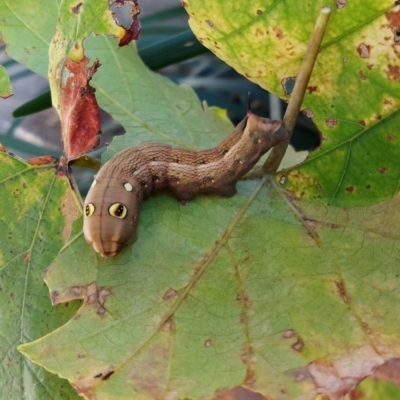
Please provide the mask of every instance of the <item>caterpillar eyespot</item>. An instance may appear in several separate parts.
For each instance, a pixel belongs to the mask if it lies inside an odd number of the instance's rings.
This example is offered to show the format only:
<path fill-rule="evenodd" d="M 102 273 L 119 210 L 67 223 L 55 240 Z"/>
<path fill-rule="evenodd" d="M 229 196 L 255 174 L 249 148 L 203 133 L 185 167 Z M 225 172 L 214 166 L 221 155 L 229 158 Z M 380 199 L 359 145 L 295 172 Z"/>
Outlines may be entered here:
<path fill-rule="evenodd" d="M 95 208 L 93 204 L 89 203 L 87 205 L 86 203 L 85 212 L 85 217 L 89 217 L 92 216 L 95 210 Z"/>
<path fill-rule="evenodd" d="M 125 190 L 129 192 L 131 192 L 133 189 L 132 185 L 129 183 L 125 183 L 124 186 Z"/>
<path fill-rule="evenodd" d="M 274 121 L 248 113 L 229 136 L 216 148 L 196 152 L 163 144 L 150 143 L 126 149 L 114 156 L 100 169 L 86 197 L 83 230 L 86 239 L 101 256 L 106 257 L 114 256 L 135 237 L 141 201 L 155 192 L 168 189 L 178 200 L 186 201 L 198 194 L 215 194 L 228 197 L 236 194 L 236 182 L 250 170 L 269 149 L 288 138 L 288 133 L 283 127 L 281 121 Z"/>
<path fill-rule="evenodd" d="M 127 210 L 126 206 L 120 203 L 115 203 L 111 205 L 108 210 L 111 216 L 121 219 L 123 219 L 125 218 L 127 214 Z"/>

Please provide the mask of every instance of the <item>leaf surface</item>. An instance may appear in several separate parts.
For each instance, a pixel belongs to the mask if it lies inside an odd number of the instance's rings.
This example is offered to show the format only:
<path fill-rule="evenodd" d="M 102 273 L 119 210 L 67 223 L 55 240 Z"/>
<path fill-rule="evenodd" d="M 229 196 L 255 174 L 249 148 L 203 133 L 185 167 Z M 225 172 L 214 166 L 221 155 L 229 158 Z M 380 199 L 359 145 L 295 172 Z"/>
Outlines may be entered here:
<path fill-rule="evenodd" d="M 111 260 L 100 259 L 86 244 L 81 234 L 75 236 L 46 273 L 45 277 L 55 304 L 81 297 L 86 301 L 73 320 L 55 332 L 21 348 L 31 359 L 67 379 L 88 398 L 107 399 L 169 397 L 212 397 L 214 392 L 242 384 L 273 398 L 314 398 L 316 387 L 329 395 L 345 392 L 387 359 L 399 355 L 398 331 L 399 313 L 393 302 L 399 290 L 399 212 L 399 198 L 374 207 L 345 210 L 318 206 L 285 197 L 272 181 L 241 182 L 238 195 L 229 200 L 200 197 L 185 207 L 165 195 L 151 199 L 144 205 L 137 240 L 133 246 Z"/>
<path fill-rule="evenodd" d="M 0 97 L 4 98 L 8 98 L 9 97 L 13 94 L 11 82 L 6 70 L 4 66 L 0 65 Z"/>
<path fill-rule="evenodd" d="M 189 24 L 201 42 L 240 73 L 284 99 L 289 99 L 287 85 L 297 76 L 303 56 L 319 11 L 323 6 L 331 5 L 332 13 L 303 104 L 305 114 L 311 118 L 321 132 L 322 144 L 302 165 L 283 172 L 277 176 L 278 181 L 284 182 L 283 187 L 298 197 L 338 206 L 356 206 L 372 204 L 392 197 L 399 189 L 400 171 L 398 164 L 400 138 L 396 131 L 400 123 L 399 104 L 400 61 L 399 57 L 400 7 L 390 0 L 380 1 L 327 1 L 319 0 L 311 2 L 271 1 L 252 1 L 240 0 L 229 4 L 225 1 L 204 0 L 188 0 L 183 2 L 190 17 Z"/>
<path fill-rule="evenodd" d="M 74 316 L 79 304 L 74 303 L 65 303 L 57 307 L 52 307 L 49 300 L 48 289 L 43 283 L 41 273 L 54 258 L 61 248 L 63 235 L 65 240 L 69 235 L 67 221 L 79 213 L 65 177 L 57 177 L 54 164 L 31 165 L 8 154 L 3 150 L 0 154 L 0 201 L 3 206 L 0 218 L 0 355 L 2 362 L 0 369 L 0 397 L 16 399 L 28 398 L 33 400 L 56 399 L 72 399 L 77 398 L 67 383 L 48 373 L 17 352 L 16 347 L 20 344 L 31 341 L 54 329 Z"/>
<path fill-rule="evenodd" d="M 241 181 L 237 195 L 230 199 L 200 196 L 185 207 L 167 195 L 157 196 L 143 203 L 137 241 L 118 256 L 109 260 L 101 259 L 85 242 L 81 232 L 76 231 L 67 245 L 44 275 L 54 304 L 81 298 L 84 304 L 74 319 L 56 331 L 20 349 L 33 360 L 70 381 L 78 391 L 88 398 L 109 399 L 166 397 L 212 397 L 214 393 L 242 384 L 273 398 L 314 398 L 317 388 L 330 394 L 350 390 L 356 383 L 388 358 L 398 355 L 397 330 L 398 319 L 392 298 L 398 287 L 398 198 L 377 206 L 357 209 L 342 209 L 316 205 L 284 195 L 276 183 L 266 179 Z M 93 79 L 100 104 L 125 126 L 127 134 L 114 140 L 104 159 L 125 147 L 145 141 L 162 141 L 196 149 L 217 144 L 228 127 L 207 108 L 203 111 L 189 88 L 175 86 L 165 79 L 147 70 L 135 56 L 135 49 L 128 46 L 116 52 L 111 39 L 97 37 L 86 41 L 86 53 L 107 61 Z M 328 384 L 334 379 L 336 392 Z M 136 74 L 128 73 L 133 64 Z"/>

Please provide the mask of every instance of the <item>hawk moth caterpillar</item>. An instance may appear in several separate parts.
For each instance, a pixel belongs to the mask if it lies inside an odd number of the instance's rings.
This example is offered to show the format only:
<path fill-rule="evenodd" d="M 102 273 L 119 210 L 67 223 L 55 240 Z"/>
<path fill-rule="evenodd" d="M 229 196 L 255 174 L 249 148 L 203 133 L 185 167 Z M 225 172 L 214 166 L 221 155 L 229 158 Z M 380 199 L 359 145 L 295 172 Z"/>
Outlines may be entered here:
<path fill-rule="evenodd" d="M 167 144 L 149 143 L 126 149 L 112 157 L 98 172 L 86 197 L 84 205 L 85 214 L 83 228 L 85 238 L 102 257 L 111 257 L 117 255 L 124 245 L 132 241 L 135 235 L 140 212 L 139 208 L 141 201 L 154 193 L 167 190 L 180 200 L 189 200 L 198 194 L 215 194 L 229 197 L 235 195 L 237 181 L 250 170 L 269 149 L 290 137 L 281 122 L 256 116 L 249 111 L 244 119 L 240 122 L 229 136 L 223 140 L 219 146 L 208 150 L 196 151 L 174 147 Z"/>

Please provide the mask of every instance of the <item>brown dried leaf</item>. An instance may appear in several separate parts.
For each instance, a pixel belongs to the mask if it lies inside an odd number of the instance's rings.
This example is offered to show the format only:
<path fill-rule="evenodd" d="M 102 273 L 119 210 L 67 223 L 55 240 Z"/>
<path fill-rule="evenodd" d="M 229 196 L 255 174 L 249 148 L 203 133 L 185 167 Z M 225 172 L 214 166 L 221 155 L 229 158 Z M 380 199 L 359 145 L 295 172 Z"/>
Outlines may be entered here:
<path fill-rule="evenodd" d="M 32 158 L 27 162 L 31 165 L 41 165 L 54 163 L 56 160 L 55 158 L 49 155 L 47 155 L 45 156 L 44 156 Z"/>
<path fill-rule="evenodd" d="M 60 90 L 61 95 L 62 135 L 64 146 L 64 151 L 68 160 L 75 159 L 90 151 L 98 145 L 98 140 L 97 136 L 100 132 L 100 120 L 99 107 L 94 92 L 96 90 L 89 85 L 90 81 L 100 64 L 96 59 L 92 66 L 87 68 L 88 58 L 84 57 L 82 61 L 76 62 L 67 58 L 63 66 L 61 76 L 63 77 Z"/>

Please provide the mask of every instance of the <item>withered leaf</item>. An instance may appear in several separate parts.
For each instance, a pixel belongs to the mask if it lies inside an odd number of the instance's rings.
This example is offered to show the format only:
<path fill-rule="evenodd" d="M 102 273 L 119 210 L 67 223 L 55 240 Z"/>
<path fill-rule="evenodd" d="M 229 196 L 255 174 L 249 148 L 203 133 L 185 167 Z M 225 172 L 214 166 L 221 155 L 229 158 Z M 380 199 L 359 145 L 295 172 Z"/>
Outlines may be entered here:
<path fill-rule="evenodd" d="M 61 96 L 62 136 L 64 147 L 64 152 L 68 160 L 73 160 L 90 151 L 99 144 L 97 136 L 100 132 L 100 120 L 99 107 L 94 93 L 95 89 L 89 85 L 90 81 L 100 64 L 96 59 L 91 67 L 87 67 L 89 59 L 85 56 L 81 61 L 76 62 L 66 57 L 62 70 L 62 78 L 60 90 Z"/>

